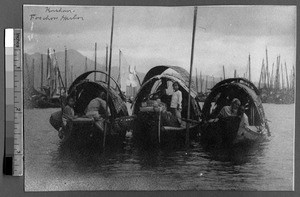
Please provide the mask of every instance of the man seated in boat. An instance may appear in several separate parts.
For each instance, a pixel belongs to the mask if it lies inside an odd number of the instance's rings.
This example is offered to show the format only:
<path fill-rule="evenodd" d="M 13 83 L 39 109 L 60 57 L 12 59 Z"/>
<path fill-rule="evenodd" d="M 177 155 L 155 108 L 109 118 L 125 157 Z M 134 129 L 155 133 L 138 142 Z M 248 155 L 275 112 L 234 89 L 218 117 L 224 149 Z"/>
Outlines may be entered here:
<path fill-rule="evenodd" d="M 75 100 L 74 97 L 68 96 L 66 99 L 66 105 L 63 110 L 62 115 L 62 127 L 59 131 L 59 133 L 58 135 L 60 139 L 65 138 L 63 137 L 67 135 L 67 131 L 68 132 L 72 130 L 72 122 L 70 120 L 74 119 L 78 116 L 75 116 L 74 109 Z"/>
<path fill-rule="evenodd" d="M 104 123 L 106 116 L 106 106 L 107 104 L 106 99 L 106 95 L 104 92 L 100 92 L 98 96 L 98 97 L 95 98 L 91 100 L 87 107 L 85 111 L 86 116 L 89 117 L 93 118 L 95 121 L 95 126 L 102 131 L 104 130 Z M 107 111 L 107 116 L 110 117 L 111 115 L 110 109 L 108 106 Z"/>
<path fill-rule="evenodd" d="M 233 116 L 237 116 L 238 114 L 238 110 L 241 105 L 241 103 L 239 99 L 235 98 L 232 101 L 230 106 L 224 106 L 219 113 L 217 117 L 219 118 L 223 118 Z"/>

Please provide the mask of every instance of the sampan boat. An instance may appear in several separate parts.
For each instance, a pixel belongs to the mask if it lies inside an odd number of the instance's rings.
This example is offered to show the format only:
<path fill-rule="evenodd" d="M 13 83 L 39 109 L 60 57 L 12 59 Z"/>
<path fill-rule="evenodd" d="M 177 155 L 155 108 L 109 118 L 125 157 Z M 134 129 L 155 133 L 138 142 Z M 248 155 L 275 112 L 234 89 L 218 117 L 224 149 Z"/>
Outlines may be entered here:
<path fill-rule="evenodd" d="M 255 85 L 248 80 L 243 78 L 229 78 L 218 83 L 213 87 L 207 99 L 205 100 L 202 111 L 202 121 L 204 122 L 201 126 L 201 142 L 207 145 L 216 145 L 229 146 L 242 143 L 254 142 L 260 140 L 265 139 L 270 133 L 267 119 L 266 119 L 259 92 Z M 230 106 L 231 102 L 235 97 L 241 101 L 241 105 L 245 107 L 245 114 L 247 115 L 249 122 L 249 126 L 245 127 L 240 127 L 241 116 L 232 116 L 218 119 L 217 117 L 219 113 L 224 106 Z"/>
<path fill-rule="evenodd" d="M 148 71 L 142 83 L 142 85 L 133 103 L 133 115 L 136 117 L 134 123 L 133 136 L 135 140 L 145 145 L 151 144 L 158 145 L 179 145 L 185 142 L 186 134 L 186 123 L 188 104 L 188 99 L 189 91 L 188 87 L 189 77 L 189 73 L 182 68 L 174 66 L 156 66 Z M 191 92 L 190 117 L 189 123 L 190 130 L 189 135 L 190 139 L 195 139 L 197 135 L 198 121 L 199 121 L 201 109 L 197 99 L 197 95 L 194 84 L 192 84 Z M 182 124 L 179 125 L 176 117 L 172 115 L 170 111 L 171 95 L 168 95 L 167 92 L 173 92 L 172 86 L 173 82 L 179 82 L 179 89 L 182 93 Z"/>
<path fill-rule="evenodd" d="M 86 140 L 94 139 L 102 141 L 104 136 L 104 131 L 96 127 L 94 119 L 86 117 L 84 113 L 87 106 L 92 99 L 96 98 L 100 91 L 105 93 L 109 95 L 108 104 L 111 112 L 111 116 L 108 122 L 108 127 L 106 137 L 108 140 L 113 139 L 118 139 L 122 140 L 125 138 L 127 127 L 123 123 L 127 120 L 123 120 L 124 117 L 128 117 L 128 113 L 127 108 L 125 103 L 125 99 L 119 87 L 113 78 L 110 80 L 116 83 L 116 89 L 110 88 L 108 91 L 107 87 L 107 83 L 104 81 L 97 81 L 89 80 L 88 77 L 93 73 L 101 73 L 108 77 L 107 74 L 101 71 L 89 71 L 79 76 L 71 85 L 68 91 L 68 95 L 75 97 L 75 102 L 74 111 L 78 118 L 70 120 L 73 128 L 65 137 L 64 141 L 69 139 Z M 62 115 L 61 110 L 52 114 L 50 118 L 50 123 L 56 130 L 60 129 L 62 122 Z"/>

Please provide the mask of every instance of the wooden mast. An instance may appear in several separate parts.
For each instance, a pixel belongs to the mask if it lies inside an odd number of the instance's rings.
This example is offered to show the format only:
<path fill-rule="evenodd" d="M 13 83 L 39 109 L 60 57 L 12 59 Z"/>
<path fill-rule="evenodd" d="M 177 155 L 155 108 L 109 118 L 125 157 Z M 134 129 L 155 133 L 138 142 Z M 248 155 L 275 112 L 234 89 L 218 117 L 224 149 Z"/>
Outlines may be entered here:
<path fill-rule="evenodd" d="M 67 49 L 65 46 L 65 92 L 67 92 L 67 86 L 68 88 L 67 79 Z"/>
<path fill-rule="evenodd" d="M 249 56 L 249 81 L 251 81 L 251 64 L 250 53 Z"/>
<path fill-rule="evenodd" d="M 194 47 L 195 33 L 196 29 L 197 13 L 197 8 L 195 5 L 194 10 L 194 14 L 193 27 L 192 40 L 191 53 L 190 68 L 189 85 L 188 105 L 187 118 L 189 121 L 190 117 L 190 113 L 191 93 L 192 74 L 193 67 L 193 63 Z M 186 148 L 188 148 L 189 144 L 189 128 L 190 124 L 191 123 L 187 122 L 186 127 L 186 138 L 185 142 L 186 144 Z"/>
<path fill-rule="evenodd" d="M 119 50 L 119 72 L 118 76 L 117 83 L 120 83 L 118 84 L 120 87 L 121 83 L 121 53 L 122 53 L 120 49 Z"/>
<path fill-rule="evenodd" d="M 208 76 L 206 74 L 206 86 L 205 87 L 206 89 L 205 89 L 207 93 L 207 88 L 208 88 L 207 86 L 208 80 Z"/>
<path fill-rule="evenodd" d="M 197 94 L 199 92 L 198 85 L 198 81 L 197 68 L 196 69 L 196 88 Z"/>
<path fill-rule="evenodd" d="M 267 74 L 266 78 L 267 82 L 267 87 L 270 88 L 270 77 L 268 65 L 268 52 L 266 47 L 266 76 Z"/>
<path fill-rule="evenodd" d="M 95 72 L 97 69 L 97 41 L 95 44 L 95 55 L 94 68 Z M 94 81 L 96 81 L 96 71 L 94 74 Z"/>
<path fill-rule="evenodd" d="M 41 54 L 41 85 L 40 89 L 42 90 L 43 84 L 43 54 Z"/>
<path fill-rule="evenodd" d="M 106 53 L 105 66 L 105 70 L 107 74 L 108 69 L 108 45 L 106 45 Z M 107 76 L 107 75 L 105 77 L 106 84 L 108 79 Z"/>
<path fill-rule="evenodd" d="M 285 65 L 286 77 L 286 84 L 288 91 L 289 89 L 289 82 L 287 68 L 286 63 L 285 61 Z"/>
<path fill-rule="evenodd" d="M 107 131 L 107 127 L 108 113 L 108 103 L 109 105 L 108 101 L 109 99 L 110 83 L 111 69 L 112 53 L 113 36 L 114 19 L 114 6 L 112 9 L 112 22 L 111 31 L 110 48 L 109 62 L 108 69 L 108 80 L 107 84 L 106 105 L 106 118 L 104 130 L 103 147 L 104 149 L 105 147 L 106 135 Z"/>
<path fill-rule="evenodd" d="M 283 71 L 283 67 L 281 62 L 281 78 L 282 86 L 281 84 L 282 89 L 284 89 L 284 85 L 285 87 L 284 82 Z"/>
<path fill-rule="evenodd" d="M 32 73 L 31 72 L 32 80 L 32 86 L 34 89 L 35 79 L 35 60 L 33 57 L 32 63 L 32 67 L 31 71 Z"/>
<path fill-rule="evenodd" d="M 274 62 L 272 65 L 271 77 L 270 82 L 270 86 L 273 90 L 274 87 L 274 83 L 273 85 L 274 81 L 273 73 L 274 67 Z"/>
<path fill-rule="evenodd" d="M 202 87 L 203 85 L 202 72 L 200 72 L 200 88 L 201 94 L 203 91 Z"/>
<path fill-rule="evenodd" d="M 262 64 L 261 71 L 259 81 L 258 88 L 260 89 L 261 88 L 261 84 L 263 80 L 263 73 L 264 63 L 262 60 Z"/>

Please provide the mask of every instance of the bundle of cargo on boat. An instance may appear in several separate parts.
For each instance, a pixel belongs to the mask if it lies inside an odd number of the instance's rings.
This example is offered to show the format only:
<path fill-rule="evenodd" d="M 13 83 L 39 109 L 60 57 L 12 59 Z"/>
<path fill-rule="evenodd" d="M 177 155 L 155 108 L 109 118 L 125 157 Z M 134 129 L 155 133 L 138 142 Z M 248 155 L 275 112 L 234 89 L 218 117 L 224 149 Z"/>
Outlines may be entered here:
<path fill-rule="evenodd" d="M 242 78 L 229 78 L 217 83 L 212 89 L 207 99 L 205 100 L 202 111 L 202 118 L 204 123 L 201 126 L 201 142 L 207 145 L 220 145 L 231 146 L 231 145 L 257 141 L 265 139 L 270 133 L 267 119 L 266 119 L 259 92 L 253 83 L 246 79 Z M 238 99 L 244 110 L 242 114 L 236 116 L 220 117 L 219 113 L 224 106 L 230 106 L 233 99 Z M 244 113 L 248 119 L 249 125 L 242 125 L 240 124 L 243 113 Z"/>
<path fill-rule="evenodd" d="M 87 116 L 85 113 L 87 107 L 91 100 L 99 96 L 99 92 L 103 92 L 108 95 L 108 99 L 107 103 L 110 110 L 111 115 L 109 118 L 101 117 L 99 121 L 107 122 L 107 128 L 106 137 L 108 140 L 112 139 L 124 139 L 128 128 L 126 124 L 128 117 L 128 113 L 124 97 L 118 85 L 114 79 L 110 78 L 111 81 L 115 82 L 116 86 L 116 89 L 110 88 L 108 91 L 107 82 L 105 81 L 95 81 L 88 78 L 92 73 L 101 73 L 106 76 L 103 78 L 108 78 L 107 74 L 101 71 L 89 71 L 79 76 L 71 85 L 68 91 L 69 96 L 75 99 L 74 110 L 76 117 L 68 120 L 72 126 L 68 134 L 64 138 L 70 139 L 87 140 L 91 139 L 103 140 L 104 133 L 104 129 L 99 128 L 94 124 L 99 120 L 92 117 Z M 58 130 L 62 128 L 62 111 L 59 111 L 52 114 L 50 118 L 50 122 L 53 127 Z"/>
<path fill-rule="evenodd" d="M 133 134 L 134 139 L 145 144 L 151 143 L 152 144 L 179 144 L 185 140 L 186 134 L 186 118 L 187 116 L 189 89 L 188 90 L 189 74 L 185 69 L 175 66 L 156 66 L 148 71 L 142 83 L 142 85 L 133 103 L 133 113 L 136 117 L 134 124 Z M 201 111 L 200 106 L 197 100 L 197 93 L 195 90 L 195 86 L 192 82 L 191 95 L 190 93 L 191 99 L 190 128 L 190 138 L 193 139 L 197 136 L 198 121 L 199 121 Z M 179 89 L 182 93 L 182 108 L 181 117 L 182 115 L 181 123 L 170 111 L 171 95 L 168 95 L 168 93 L 172 94 L 173 90 L 172 85 L 176 81 L 179 85 Z M 170 70 L 169 74 L 166 70 Z"/>

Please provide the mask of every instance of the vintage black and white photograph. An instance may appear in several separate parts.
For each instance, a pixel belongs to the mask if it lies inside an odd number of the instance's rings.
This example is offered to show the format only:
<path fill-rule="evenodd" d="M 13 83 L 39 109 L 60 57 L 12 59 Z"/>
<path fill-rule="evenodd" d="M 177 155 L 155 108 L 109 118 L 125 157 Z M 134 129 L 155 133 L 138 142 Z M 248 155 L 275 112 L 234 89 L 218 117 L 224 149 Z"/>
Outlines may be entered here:
<path fill-rule="evenodd" d="M 171 7 L 136 6 L 23 5 L 24 71 L 24 179 L 25 191 L 197 191 L 201 190 L 270 191 L 294 191 L 295 132 L 296 46 L 296 6 L 262 5 L 175 6 Z"/>

